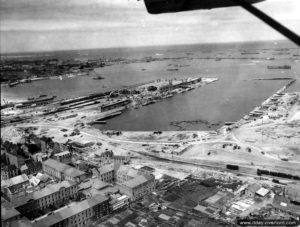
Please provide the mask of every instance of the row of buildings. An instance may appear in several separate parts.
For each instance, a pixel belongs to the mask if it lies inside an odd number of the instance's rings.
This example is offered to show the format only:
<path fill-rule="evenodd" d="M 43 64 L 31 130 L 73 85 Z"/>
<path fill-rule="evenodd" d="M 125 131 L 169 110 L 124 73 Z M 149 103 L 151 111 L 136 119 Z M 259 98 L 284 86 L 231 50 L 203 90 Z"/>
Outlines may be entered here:
<path fill-rule="evenodd" d="M 18 175 L 14 177 L 2 181 L 1 188 L 3 202 L 1 216 L 3 226 L 20 226 L 25 223 L 28 226 L 86 226 L 104 216 L 121 208 L 128 206 L 130 201 L 135 201 L 140 198 L 153 191 L 155 187 L 155 180 L 153 174 L 133 169 L 125 165 L 110 163 L 105 164 L 93 169 L 92 175 L 71 166 L 56 159 L 49 158 L 42 162 L 42 172 L 30 178 L 25 174 Z"/>
<path fill-rule="evenodd" d="M 98 168 L 93 170 L 93 176 L 98 178 L 102 181 L 111 184 L 116 184 L 122 193 L 129 195 L 132 201 L 140 198 L 144 195 L 154 190 L 154 177 L 151 173 L 147 173 L 136 170 L 128 166 L 124 165 L 107 164 Z M 47 174 L 60 180 L 67 180 L 79 183 L 84 181 L 87 178 L 85 173 L 79 170 L 65 164 L 59 162 L 53 159 L 47 159 L 43 164 L 43 171 Z"/>
<path fill-rule="evenodd" d="M 14 144 L 10 142 L 1 140 L 1 169 L 6 171 L 1 171 L 1 198 L 3 202 L 1 212 L 2 226 L 21 226 L 24 224 L 28 226 L 86 226 L 104 216 L 127 206 L 131 201 L 135 201 L 154 190 L 155 186 L 155 180 L 153 175 L 149 172 L 145 172 L 133 169 L 126 164 L 130 162 L 130 157 L 127 155 L 116 155 L 111 151 L 107 150 L 93 160 L 82 160 L 81 153 L 76 151 L 77 143 L 63 144 L 55 142 L 50 138 L 45 137 L 39 138 L 33 134 L 29 134 L 23 138 L 19 144 Z"/>

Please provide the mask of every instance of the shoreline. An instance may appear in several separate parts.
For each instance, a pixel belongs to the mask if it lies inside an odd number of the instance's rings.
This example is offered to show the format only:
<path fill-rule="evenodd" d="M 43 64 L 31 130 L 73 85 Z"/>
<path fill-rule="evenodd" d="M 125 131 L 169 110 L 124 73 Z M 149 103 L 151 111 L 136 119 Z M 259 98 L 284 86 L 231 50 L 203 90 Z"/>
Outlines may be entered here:
<path fill-rule="evenodd" d="M 260 111 L 264 105 L 268 104 L 273 97 L 284 92 L 285 91 L 296 82 L 296 79 L 292 79 L 292 80 L 275 92 L 269 97 L 262 102 L 260 106 L 257 106 L 253 108 L 253 110 L 246 114 L 240 119 L 236 122 L 231 122 L 234 123 L 229 125 L 229 126 L 224 125 L 218 129 L 217 130 L 217 131 L 225 133 L 224 131 L 230 130 L 234 128 L 237 128 L 246 123 L 249 119 L 249 114 L 253 113 L 254 112 Z M 254 117 L 253 119 L 255 119 Z"/>
<path fill-rule="evenodd" d="M 17 104 L 18 106 L 17 110 L 23 114 L 23 120 L 21 115 L 17 121 L 11 120 L 11 123 L 29 120 L 32 118 L 25 117 L 25 113 L 31 110 L 32 111 L 36 108 L 42 108 L 44 111 L 36 112 L 36 116 L 48 116 L 83 108 L 88 107 L 93 108 L 97 107 L 101 109 L 101 113 L 105 114 L 106 111 L 112 109 L 118 111 L 116 107 L 133 108 L 137 109 L 145 105 L 149 105 L 161 100 L 174 96 L 174 95 L 189 91 L 196 88 L 204 86 L 217 81 L 217 78 L 204 78 L 200 77 L 198 78 L 190 78 L 178 80 L 175 79 L 171 81 L 158 79 L 159 80 L 147 84 L 143 84 L 130 90 L 128 89 L 126 94 L 123 94 L 124 89 L 119 90 L 115 90 L 99 93 L 95 93 L 85 96 L 73 98 L 53 101 L 53 100 L 42 102 L 43 100 L 26 101 L 22 103 L 9 103 L 0 108 L 4 110 L 9 107 L 12 107 Z M 150 91 L 149 88 L 152 88 L 155 87 L 155 91 Z M 38 107 L 36 103 L 42 103 Z M 92 121 L 99 119 L 99 116 Z M 132 94 L 133 90 L 136 94 Z"/>

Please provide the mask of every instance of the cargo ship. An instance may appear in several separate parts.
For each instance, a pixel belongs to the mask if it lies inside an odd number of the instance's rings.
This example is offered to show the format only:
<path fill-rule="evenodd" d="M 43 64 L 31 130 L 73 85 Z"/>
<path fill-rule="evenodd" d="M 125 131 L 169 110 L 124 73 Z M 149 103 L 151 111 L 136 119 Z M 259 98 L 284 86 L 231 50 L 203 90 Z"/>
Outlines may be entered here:
<path fill-rule="evenodd" d="M 152 104 L 153 104 L 157 101 L 153 100 L 149 100 L 151 101 L 148 101 L 142 104 L 142 106 L 146 106 Z"/>
<path fill-rule="evenodd" d="M 105 124 L 108 122 L 106 121 L 97 120 L 90 123 L 91 124 Z"/>
<path fill-rule="evenodd" d="M 285 65 L 281 66 L 267 66 L 268 69 L 291 69 L 291 66 L 289 65 Z"/>
<path fill-rule="evenodd" d="M 35 98 L 36 97 L 30 97 L 26 99 L 30 101 L 35 100 L 39 100 L 39 99 L 47 97 L 47 95 L 45 94 L 43 94 L 39 96 Z"/>
<path fill-rule="evenodd" d="M 54 100 L 57 96 L 51 96 L 53 97 L 39 98 L 35 99 L 22 102 L 19 103 L 19 107 L 21 107 L 33 105 L 41 105 L 46 104 Z"/>
<path fill-rule="evenodd" d="M 98 122 L 109 119 L 122 114 L 122 113 L 123 112 L 119 111 L 117 112 L 116 112 L 106 115 L 101 118 L 98 119 L 94 122 Z"/>
<path fill-rule="evenodd" d="M 93 78 L 95 80 L 100 80 L 104 79 L 104 77 L 98 76 Z"/>
<path fill-rule="evenodd" d="M 31 83 L 32 82 L 31 79 L 24 79 L 20 80 L 20 83 Z"/>

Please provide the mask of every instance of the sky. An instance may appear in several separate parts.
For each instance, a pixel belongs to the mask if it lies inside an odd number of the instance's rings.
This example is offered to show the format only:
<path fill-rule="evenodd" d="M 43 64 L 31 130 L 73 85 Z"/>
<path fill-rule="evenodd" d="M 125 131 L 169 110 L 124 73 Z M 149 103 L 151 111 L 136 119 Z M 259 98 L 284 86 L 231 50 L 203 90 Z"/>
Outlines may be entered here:
<path fill-rule="evenodd" d="M 193 11 L 178 13 L 152 15 L 147 12 L 143 1 L 131 0 L 0 0 L 0 49 L 1 53 L 82 49 L 141 46 L 225 42 L 255 41 L 284 39 L 284 37 L 240 7 L 235 7 L 207 10 Z M 260 9 L 280 22 L 298 34 L 300 34 L 300 0 L 268 0 L 255 5 Z"/>

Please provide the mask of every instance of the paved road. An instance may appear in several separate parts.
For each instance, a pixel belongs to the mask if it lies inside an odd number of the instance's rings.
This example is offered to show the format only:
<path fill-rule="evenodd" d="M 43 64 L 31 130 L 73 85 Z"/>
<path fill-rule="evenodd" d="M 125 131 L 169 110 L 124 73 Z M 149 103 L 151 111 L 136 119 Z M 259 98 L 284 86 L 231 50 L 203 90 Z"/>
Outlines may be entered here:
<path fill-rule="evenodd" d="M 183 140 L 169 142 L 165 141 L 142 141 L 130 140 L 113 138 L 102 135 L 95 135 L 88 132 L 83 131 L 85 130 L 80 130 L 80 133 L 87 136 L 97 139 L 112 142 L 127 143 L 134 144 L 138 144 L 159 145 L 166 145 L 183 144 L 181 143 L 186 142 L 189 144 L 199 144 L 220 143 L 229 143 L 227 142 L 238 143 L 234 141 L 229 141 L 224 139 L 209 141 L 194 141 L 195 139 L 194 140 L 193 138 L 193 142 L 187 140 L 185 141 L 181 141 Z M 68 127 L 51 124 L 27 124 L 25 125 L 20 125 L 15 127 L 19 127 L 23 128 L 32 127 L 38 127 L 51 128 L 66 129 L 72 131 L 75 129 L 72 127 Z"/>
<path fill-rule="evenodd" d="M 167 145 L 182 144 L 183 141 L 174 142 L 152 141 L 136 141 L 121 139 L 112 138 L 99 134 L 101 135 L 96 135 L 80 130 L 81 134 L 97 139 L 104 141 L 132 144 L 138 144 L 159 145 Z M 245 146 L 257 151 L 259 152 L 263 151 L 259 148 L 241 141 L 232 133 L 228 135 L 230 135 L 232 139 L 233 140 L 225 140 L 225 136 L 222 138 L 218 140 L 208 141 L 198 141 L 188 142 L 188 144 L 197 145 L 203 144 L 224 143 L 233 143 Z M 51 124 L 27 124 L 23 126 L 21 125 L 16 127 L 41 127 L 50 128 L 67 129 L 71 131 L 75 128 L 62 126 Z M 201 165 L 204 167 L 215 167 L 221 162 L 215 162 L 214 161 L 213 166 L 209 165 Z M 265 155 L 263 156 L 280 161 L 282 161 L 270 155 Z M 255 168 L 245 169 L 245 173 L 248 171 L 254 172 L 250 169 L 255 169 L 255 172 L 257 167 Z M 296 163 L 296 164 L 300 163 L 300 162 L 294 161 L 289 161 L 292 163 Z M 192 164 L 191 162 L 183 161 L 187 163 Z M 222 164 L 223 168 L 225 167 L 225 164 Z M 168 159 L 166 160 L 172 161 L 172 159 Z M 246 167 L 244 168 L 250 168 L 248 167 L 244 166 Z M 262 167 L 264 166 L 259 166 Z"/>

